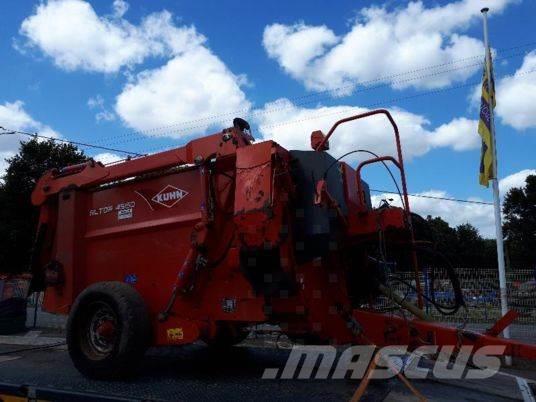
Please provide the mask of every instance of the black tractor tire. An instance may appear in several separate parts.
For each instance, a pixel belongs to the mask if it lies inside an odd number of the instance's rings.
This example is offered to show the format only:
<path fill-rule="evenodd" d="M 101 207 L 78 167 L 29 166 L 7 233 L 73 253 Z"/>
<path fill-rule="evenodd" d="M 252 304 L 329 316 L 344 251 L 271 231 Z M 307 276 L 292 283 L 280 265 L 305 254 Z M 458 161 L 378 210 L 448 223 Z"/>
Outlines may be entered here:
<path fill-rule="evenodd" d="M 67 323 L 67 342 L 69 354 L 76 369 L 88 378 L 107 380 L 128 378 L 135 374 L 151 340 L 151 328 L 149 316 L 145 302 L 137 291 L 133 287 L 121 282 L 99 282 L 90 286 L 80 293 L 71 309 Z"/>

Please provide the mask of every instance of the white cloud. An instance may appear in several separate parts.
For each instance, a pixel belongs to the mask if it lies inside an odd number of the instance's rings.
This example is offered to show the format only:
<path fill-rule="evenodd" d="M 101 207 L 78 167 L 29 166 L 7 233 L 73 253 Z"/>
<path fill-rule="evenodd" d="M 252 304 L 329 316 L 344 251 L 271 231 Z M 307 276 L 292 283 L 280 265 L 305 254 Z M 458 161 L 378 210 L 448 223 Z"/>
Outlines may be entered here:
<path fill-rule="evenodd" d="M 469 109 L 473 111 L 479 110 L 480 108 L 482 89 L 481 84 L 478 84 L 472 88 L 470 93 L 468 95 L 467 99 L 469 102 Z"/>
<path fill-rule="evenodd" d="M 96 113 L 95 117 L 97 121 L 97 122 L 104 121 L 111 121 L 115 120 L 115 114 L 107 110 L 103 110 L 101 111 Z"/>
<path fill-rule="evenodd" d="M 251 85 L 244 74 L 233 74 L 226 66 L 205 44 L 206 40 L 193 26 L 179 26 L 174 23 L 172 14 L 166 11 L 149 14 L 137 26 L 122 18 L 129 8 L 125 0 L 114 0 L 112 15 L 99 16 L 88 2 L 80 0 L 51 0 L 38 6 L 34 14 L 23 21 L 19 32 L 27 38 L 27 46 L 36 47 L 53 59 L 56 65 L 66 70 L 83 70 L 107 73 L 118 72 L 122 67 L 128 81 L 116 100 L 115 111 L 128 127 L 141 131 L 172 124 L 178 124 L 212 115 L 229 113 L 238 109 L 248 111 L 251 105 L 240 87 Z M 94 97 L 87 102 L 89 107 L 97 110 L 96 121 L 111 121 L 116 116 L 105 107 L 103 97 Z M 134 65 L 142 63 L 150 56 L 159 56 L 167 60 L 164 65 L 136 74 L 131 69 Z M 205 131 L 211 125 L 207 122 L 194 127 L 185 134 L 197 134 Z M 170 133 L 169 137 L 179 137 L 183 133 Z"/>
<path fill-rule="evenodd" d="M 326 26 L 309 26 L 302 23 L 291 25 L 273 24 L 266 27 L 263 36 L 263 43 L 268 55 L 279 63 L 288 74 L 301 81 L 310 90 L 331 90 L 342 86 L 345 90 L 338 94 L 350 93 L 359 82 L 374 81 L 390 83 L 394 88 L 405 88 L 411 86 L 419 88 L 437 88 L 446 86 L 453 82 L 465 80 L 481 68 L 475 65 L 467 68 L 450 68 L 448 73 L 434 75 L 435 70 L 416 71 L 412 74 L 404 74 L 428 66 L 450 63 L 483 54 L 483 46 L 480 40 L 461 34 L 480 16 L 481 0 L 463 0 L 440 6 L 426 8 L 421 1 L 410 2 L 405 6 L 389 10 L 385 7 L 373 6 L 361 9 L 349 32 L 339 38 Z M 490 0 L 485 3 L 496 13 L 502 11 L 511 0 Z M 475 63 L 478 59 L 466 60 L 467 66 Z"/>
<path fill-rule="evenodd" d="M 430 144 L 435 147 L 445 147 L 449 146 L 458 151 L 462 151 L 479 148 L 481 142 L 480 137 L 477 135 L 478 121 L 465 118 L 454 118 L 451 122 L 442 125 L 435 129 L 433 134 L 430 139 Z"/>
<path fill-rule="evenodd" d="M 2 177 L 5 173 L 6 170 L 8 166 L 8 164 L 6 160 L 14 156 L 16 152 L 12 151 L 0 151 L 0 182 L 3 181 Z"/>
<path fill-rule="evenodd" d="M 325 133 L 330 129 L 334 122 L 343 117 L 365 112 L 370 109 L 347 106 L 321 106 L 313 108 L 303 108 L 284 98 L 268 104 L 254 112 L 254 120 L 258 125 L 259 130 L 264 139 L 272 139 L 289 149 L 310 149 L 310 132 L 321 129 Z M 458 118 L 433 130 L 429 127 L 430 123 L 425 117 L 397 108 L 391 108 L 391 112 L 399 128 L 404 157 L 408 159 L 425 154 L 434 148 L 449 147 L 459 151 L 478 148 L 480 143 L 476 128 L 476 121 Z M 396 155 L 394 137 L 390 124 L 384 116 L 380 115 L 341 125 L 330 140 L 331 152 L 334 156 L 339 156 L 346 152 L 356 149 L 366 149 L 381 154 Z M 358 159 L 360 155 L 353 155 L 347 159 Z"/>
<path fill-rule="evenodd" d="M 211 126 L 211 121 L 201 119 L 206 116 L 230 113 L 238 109 L 246 111 L 250 108 L 250 104 L 240 87 L 241 79 L 228 70 L 224 63 L 208 49 L 202 46 L 198 47 L 173 58 L 160 68 L 144 71 L 138 74 L 132 83 L 127 84 L 117 98 L 115 110 L 127 125 L 137 130 L 147 130 L 155 127 L 198 120 L 198 123 L 192 125 L 185 131 L 172 132 L 165 135 L 177 138 L 183 136 L 203 132 Z"/>
<path fill-rule="evenodd" d="M 495 238 L 495 230 L 493 209 L 493 205 L 488 205 L 456 202 L 429 198 L 425 198 L 409 196 L 410 210 L 424 217 L 428 215 L 434 217 L 438 216 L 448 222 L 450 226 L 454 227 L 462 224 L 469 223 L 476 227 L 482 236 L 488 238 Z M 399 198 L 389 194 L 384 194 L 380 195 L 372 195 L 373 206 L 377 206 L 382 199 L 393 199 L 392 205 L 401 206 Z M 420 195 L 445 198 L 453 198 L 450 194 L 445 191 L 437 190 L 430 190 L 416 194 Z M 471 201 L 484 201 L 481 199 L 474 197 L 467 199 Z"/>
<path fill-rule="evenodd" d="M 24 102 L 19 100 L 11 103 L 7 102 L 0 106 L 0 126 L 10 130 L 16 130 L 34 132 L 38 132 L 43 135 L 57 137 L 58 135 L 55 131 L 48 126 L 41 123 L 35 120 L 28 114 L 24 108 Z"/>
<path fill-rule="evenodd" d="M 105 152 L 94 155 L 92 158 L 96 161 L 102 162 L 105 165 L 125 159 L 124 157 L 117 154 L 112 153 L 108 152 Z"/>
<path fill-rule="evenodd" d="M 522 130 L 536 127 L 536 50 L 526 55 L 521 67 L 517 70 L 513 76 L 504 78 L 498 82 L 497 89 L 497 103 L 496 110 L 497 114 L 501 119 L 502 123 L 509 125 L 517 129 Z"/>
<path fill-rule="evenodd" d="M 59 137 L 58 133 L 48 126 L 32 118 L 24 108 L 24 102 L 18 100 L 12 103 L 8 102 L 0 105 L 0 126 L 8 130 L 15 130 L 33 132 L 37 132 L 42 135 L 52 137 Z M 18 134 L 14 135 L 0 135 L 0 177 L 4 173 L 6 166 L 5 159 L 14 156 L 18 150 L 20 142 L 28 139 L 28 137 Z"/>
<path fill-rule="evenodd" d="M 97 122 L 104 121 L 113 121 L 116 117 L 114 113 L 109 111 L 105 106 L 105 102 L 103 97 L 99 94 L 94 97 L 89 98 L 87 104 L 90 109 L 95 109 L 98 111 L 95 115 Z"/>
<path fill-rule="evenodd" d="M 307 68 L 312 59 L 323 54 L 328 46 L 333 45 L 338 42 L 337 36 L 329 29 L 325 26 L 308 26 L 300 23 L 290 26 L 279 24 L 274 24 L 266 27 L 263 37 L 263 44 L 269 56 L 274 59 L 277 59 L 286 72 L 290 74 L 296 78 L 300 78 Z"/>
<path fill-rule="evenodd" d="M 532 175 L 536 175 L 536 169 L 525 169 L 518 172 L 514 173 L 499 180 L 499 189 L 502 196 L 504 197 L 508 191 L 512 188 L 519 187 L 525 187 L 525 180 L 527 176 Z"/>
<path fill-rule="evenodd" d="M 149 56 L 167 56 L 181 53 L 204 42 L 205 38 L 196 32 L 194 27 L 186 26 L 176 27 L 173 22 L 172 15 L 166 11 L 151 14 L 141 20 L 140 25 L 133 25 L 122 17 L 129 7 L 126 2 L 116 0 L 113 4 L 114 13 L 111 17 L 97 15 L 89 3 L 81 0 L 51 0 L 38 6 L 34 14 L 24 20 L 20 28 L 20 34 L 27 38 L 26 48 L 33 47 L 39 48 L 43 53 L 52 58 L 57 66 L 66 70 L 74 70 L 78 69 L 108 73 L 116 72 L 123 66 L 129 67 L 141 63 Z"/>
<path fill-rule="evenodd" d="M 99 108 L 104 106 L 104 101 L 103 97 L 99 94 L 94 97 L 89 98 L 87 102 L 87 104 L 90 109 Z"/>
<path fill-rule="evenodd" d="M 114 0 L 112 5 L 113 9 L 113 13 L 114 17 L 118 18 L 122 18 L 129 8 L 129 4 L 126 1 L 122 0 Z"/>

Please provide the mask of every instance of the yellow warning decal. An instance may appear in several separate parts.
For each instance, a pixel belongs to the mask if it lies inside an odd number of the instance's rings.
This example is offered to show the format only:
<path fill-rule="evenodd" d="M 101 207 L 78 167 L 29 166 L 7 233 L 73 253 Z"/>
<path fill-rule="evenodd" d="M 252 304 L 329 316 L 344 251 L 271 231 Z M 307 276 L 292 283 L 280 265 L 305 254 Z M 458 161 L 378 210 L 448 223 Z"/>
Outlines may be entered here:
<path fill-rule="evenodd" d="M 184 337 L 183 329 L 181 328 L 169 328 L 171 329 L 167 329 L 167 334 L 168 340 L 174 341 L 178 340 L 182 340 Z"/>

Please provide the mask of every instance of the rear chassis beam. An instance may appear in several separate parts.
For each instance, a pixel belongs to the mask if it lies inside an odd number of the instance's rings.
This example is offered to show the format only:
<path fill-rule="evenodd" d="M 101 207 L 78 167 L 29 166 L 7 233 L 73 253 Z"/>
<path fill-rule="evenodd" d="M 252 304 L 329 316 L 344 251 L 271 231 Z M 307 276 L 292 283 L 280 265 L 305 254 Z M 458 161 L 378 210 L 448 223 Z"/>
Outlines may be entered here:
<path fill-rule="evenodd" d="M 354 310 L 353 316 L 360 325 L 362 333 L 366 335 L 366 340 L 362 339 L 362 343 L 372 343 L 378 346 L 397 345 L 408 345 L 412 348 L 428 345 L 435 345 L 439 346 L 450 345 L 458 347 L 465 345 L 471 345 L 476 349 L 486 346 L 504 346 L 504 351 L 501 355 L 531 360 L 536 360 L 536 345 L 528 344 L 512 340 L 446 326 L 433 322 L 417 320 L 408 320 L 401 317 L 363 310 Z"/>

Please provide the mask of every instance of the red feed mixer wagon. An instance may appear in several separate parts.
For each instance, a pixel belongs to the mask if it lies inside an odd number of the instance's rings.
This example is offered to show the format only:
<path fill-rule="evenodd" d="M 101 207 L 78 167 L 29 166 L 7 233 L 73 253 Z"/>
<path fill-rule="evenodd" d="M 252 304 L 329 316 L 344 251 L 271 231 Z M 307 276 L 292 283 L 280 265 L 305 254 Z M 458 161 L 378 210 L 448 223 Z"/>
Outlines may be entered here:
<path fill-rule="evenodd" d="M 512 319 L 506 315 L 485 335 L 444 327 L 429 321 L 419 308 L 389 292 L 384 284 L 388 270 L 408 268 L 418 273 L 400 141 L 397 126 L 387 110 L 377 110 L 338 121 L 326 135 L 319 131 L 311 134 L 311 151 L 288 151 L 273 141 L 254 143 L 247 121 L 235 119 L 232 127 L 212 135 L 193 140 L 183 147 L 106 166 L 94 161 L 47 172 L 39 181 L 32 195 L 33 203 L 41 209 L 32 262 L 32 291 L 45 290 L 44 310 L 68 315 L 67 339 L 70 356 L 80 372 L 94 378 L 116 378 L 131 374 L 149 346 L 182 345 L 202 340 L 211 345 L 232 345 L 244 339 L 247 327 L 261 323 L 275 323 L 292 339 L 339 344 L 409 345 L 413 348 L 423 344 L 449 345 L 506 345 L 505 355 L 535 359 L 535 347 L 495 337 Z M 328 154 L 329 139 L 340 124 L 378 114 L 385 115 L 394 129 L 397 156 L 375 156 L 360 163 L 356 169 Z M 402 209 L 388 205 L 372 208 L 368 186 L 361 178 L 362 168 L 374 163 L 390 163 L 400 171 Z M 373 310 L 374 301 L 382 292 L 416 315 L 411 320 Z M 419 281 L 415 281 L 418 304 L 422 305 Z"/>

